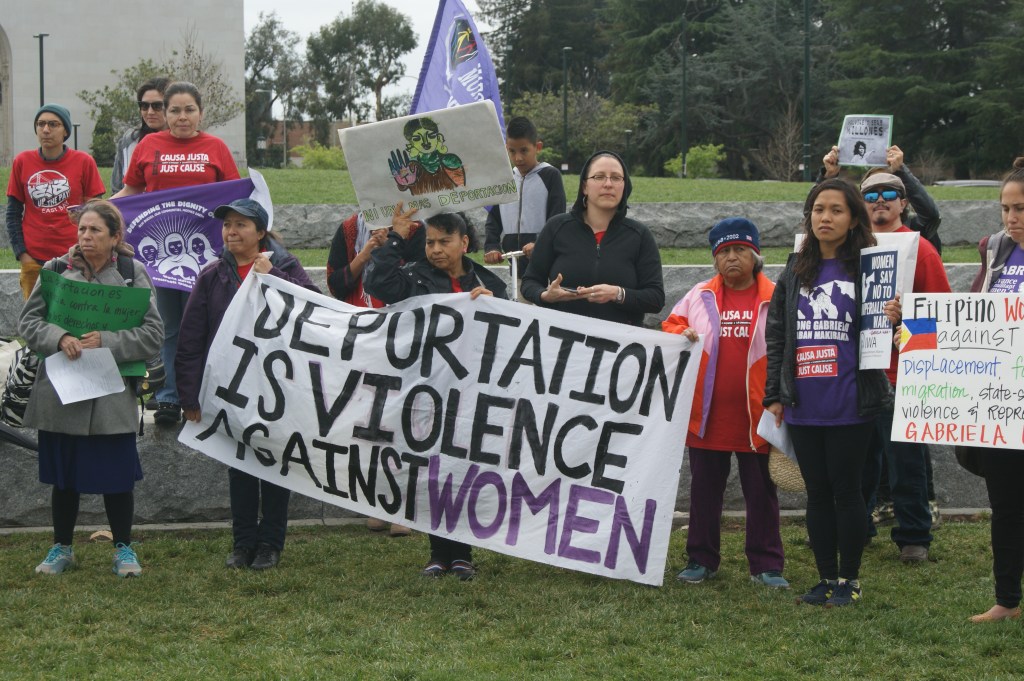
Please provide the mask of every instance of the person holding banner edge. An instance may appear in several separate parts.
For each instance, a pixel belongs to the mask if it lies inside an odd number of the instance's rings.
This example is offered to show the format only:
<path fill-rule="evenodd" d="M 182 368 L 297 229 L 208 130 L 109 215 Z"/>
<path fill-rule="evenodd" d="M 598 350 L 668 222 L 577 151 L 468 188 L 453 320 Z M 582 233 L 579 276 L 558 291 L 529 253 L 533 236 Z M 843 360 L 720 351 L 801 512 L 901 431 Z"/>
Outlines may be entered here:
<path fill-rule="evenodd" d="M 660 254 L 650 230 L 640 222 L 627 217 L 627 203 L 632 187 L 625 164 L 618 155 L 610 151 L 598 151 L 588 159 L 581 172 L 577 198 L 570 212 L 555 217 L 547 222 L 538 237 L 522 285 L 522 296 L 535 304 L 594 318 L 639 326 L 643 325 L 645 313 L 659 313 L 664 305 L 664 289 Z"/>
<path fill-rule="evenodd" d="M 778 496 L 768 470 L 768 443 L 756 433 L 762 415 L 766 365 L 764 338 L 767 309 L 775 285 L 764 275 L 757 228 L 748 218 L 732 217 L 718 222 L 708 234 L 717 274 L 711 279 L 696 285 L 678 302 L 662 326 L 665 332 L 681 334 L 695 342 L 699 333 L 706 335 L 686 442 L 691 475 L 689 525 L 686 550 L 689 562 L 677 576 L 678 581 L 695 584 L 714 577 L 721 561 L 720 538 L 723 497 L 731 465 L 731 455 L 735 453 L 746 506 L 746 552 L 752 581 L 771 588 L 790 588 L 783 575 L 784 555 L 780 532 Z"/>
<path fill-rule="evenodd" d="M 199 395 L 209 350 L 223 317 L 235 294 L 250 271 L 274 276 L 319 293 L 296 258 L 288 253 L 268 229 L 268 213 L 256 200 L 239 199 L 215 209 L 214 215 L 223 221 L 223 239 L 225 248 L 221 258 L 203 269 L 189 298 L 181 323 L 181 336 L 175 359 L 179 391 L 186 420 L 199 423 L 202 415 Z M 290 491 L 234 468 L 228 468 L 232 516 L 233 549 L 226 561 L 226 567 L 260 570 L 275 567 L 279 562 L 286 535 Z"/>
<path fill-rule="evenodd" d="M 412 217 L 417 210 L 403 211 L 403 202 L 398 202 L 392 220 L 392 228 L 384 245 L 371 252 L 372 261 L 367 271 L 364 284 L 369 294 L 389 304 L 419 295 L 468 292 L 473 300 L 484 294 L 507 299 L 506 286 L 500 278 L 485 268 L 478 266 L 464 254 L 478 248 L 476 233 L 462 213 L 441 213 L 426 219 L 426 259 L 401 266 L 403 247 L 415 223 Z M 431 551 L 430 560 L 420 573 L 423 577 L 438 578 L 450 573 L 465 581 L 473 580 L 477 571 L 472 561 L 472 546 L 431 533 L 429 539 Z"/>
<path fill-rule="evenodd" d="M 145 136 L 136 147 L 124 178 L 124 187 L 113 198 L 172 188 L 241 179 L 229 150 L 222 140 L 200 130 L 203 112 L 202 97 L 195 85 L 187 82 L 174 82 L 164 90 L 164 105 L 168 129 Z M 181 320 L 189 295 L 187 291 L 156 287 L 156 298 L 165 329 L 165 337 L 161 355 L 166 371 L 165 383 L 156 393 L 156 410 L 153 420 L 162 425 L 175 425 L 182 419 L 174 366 Z M 179 158 L 204 158 L 202 162 L 178 162 Z"/>
<path fill-rule="evenodd" d="M 859 573 L 864 544 L 866 510 L 860 484 L 877 415 L 893 403 L 892 389 L 883 371 L 858 369 L 860 301 L 860 249 L 875 244 L 864 202 L 856 187 L 845 180 L 831 179 L 814 186 L 805 201 L 803 227 L 805 238 L 798 252 L 790 255 L 770 302 L 766 328 L 767 375 L 763 403 L 779 425 L 786 422 L 807 489 L 807 527 L 820 579 L 798 602 L 833 607 L 853 604 L 862 597 Z"/>
<path fill-rule="evenodd" d="M 996 603 L 988 611 L 970 617 L 970 622 L 979 623 L 1021 618 L 1021 582 L 1024 575 L 1024 495 L 1020 492 L 1024 486 L 1024 450 L 975 448 L 981 455 L 981 466 L 991 506 L 991 537 Z M 979 244 L 981 267 L 971 286 L 971 292 L 1022 293 L 1024 289 L 1024 156 L 1014 160 L 1013 169 L 1004 179 L 1000 195 L 1003 231 L 982 239 Z"/>
<path fill-rule="evenodd" d="M 76 563 L 72 546 L 81 493 L 102 494 L 115 549 L 112 571 L 120 577 L 138 576 L 143 572 L 131 543 L 135 482 L 143 477 L 136 442 L 138 414 L 134 388 L 125 391 L 64 405 L 47 375 L 45 362 L 41 362 L 25 416 L 25 426 L 39 429 L 39 481 L 52 485 L 51 503 L 55 542 L 35 572 L 43 574 L 59 574 Z M 130 260 L 133 276 L 129 284 L 122 275 L 118 259 L 129 260 L 134 250 L 123 241 L 124 221 L 118 209 L 108 201 L 92 200 L 72 217 L 78 228 L 78 242 L 65 257 L 46 264 L 66 280 L 150 290 L 150 282 L 142 263 Z M 18 330 L 32 350 L 48 356 L 60 351 L 73 361 L 80 359 L 83 349 L 109 348 L 117 362 L 144 361 L 158 352 L 162 339 L 162 325 L 152 295 L 148 295 L 148 306 L 139 326 L 118 331 L 91 331 L 78 338 L 47 320 L 48 306 L 38 281 L 21 314 Z"/>

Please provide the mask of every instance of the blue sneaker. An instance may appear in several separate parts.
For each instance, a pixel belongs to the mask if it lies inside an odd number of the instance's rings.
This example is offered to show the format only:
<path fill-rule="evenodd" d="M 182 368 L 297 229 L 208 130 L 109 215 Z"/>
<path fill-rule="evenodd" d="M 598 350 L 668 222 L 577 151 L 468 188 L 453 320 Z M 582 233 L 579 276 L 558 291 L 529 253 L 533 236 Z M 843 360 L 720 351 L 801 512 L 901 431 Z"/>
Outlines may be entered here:
<path fill-rule="evenodd" d="M 677 574 L 677 580 L 686 583 L 697 584 L 715 577 L 716 571 L 710 569 L 694 561 L 690 561 L 687 565 L 686 568 Z"/>
<path fill-rule="evenodd" d="M 804 594 L 797 599 L 797 603 L 802 603 L 823 606 L 832 597 L 833 591 L 837 585 L 837 581 L 822 579 L 821 581 Z"/>
<path fill-rule="evenodd" d="M 791 584 L 783 577 L 781 571 L 767 571 L 756 575 L 751 575 L 751 581 L 755 583 L 763 585 L 770 588 L 779 589 L 789 589 Z"/>
<path fill-rule="evenodd" d="M 120 577 L 132 577 L 141 575 L 142 569 L 135 552 L 130 546 L 123 543 L 118 543 L 115 548 L 112 572 Z"/>
<path fill-rule="evenodd" d="M 59 543 L 55 543 L 50 549 L 46 557 L 35 569 L 35 573 L 56 575 L 75 565 L 75 560 L 73 550 L 70 545 L 63 545 Z"/>

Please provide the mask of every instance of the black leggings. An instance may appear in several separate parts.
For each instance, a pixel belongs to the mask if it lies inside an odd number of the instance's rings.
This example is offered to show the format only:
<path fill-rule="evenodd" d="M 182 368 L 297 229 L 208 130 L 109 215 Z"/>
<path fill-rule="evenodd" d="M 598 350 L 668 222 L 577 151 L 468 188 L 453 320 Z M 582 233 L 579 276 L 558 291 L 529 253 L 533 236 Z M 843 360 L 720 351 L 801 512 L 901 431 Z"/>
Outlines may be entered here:
<path fill-rule="evenodd" d="M 875 422 L 838 426 L 789 426 L 799 466 L 807 488 L 807 528 L 820 578 L 833 580 L 838 578 L 857 579 L 867 532 L 865 504 L 861 488 L 862 477 Z"/>
<path fill-rule="evenodd" d="M 472 562 L 471 545 L 467 544 L 443 537 L 430 534 L 429 538 L 431 553 L 430 561 L 440 563 L 449 567 L 454 560 L 463 560 L 467 562 Z"/>
<path fill-rule="evenodd" d="M 71 545 L 78 514 L 80 501 L 80 493 L 72 489 L 62 489 L 52 486 L 51 502 L 54 533 L 54 542 L 64 545 Z M 130 544 L 130 540 L 134 511 L 134 501 L 133 492 L 103 494 L 104 504 L 114 543 Z"/>
<path fill-rule="evenodd" d="M 991 536 L 996 602 L 1003 607 L 1012 608 L 1019 606 L 1022 597 L 1021 582 L 1024 571 L 1024 495 L 1021 490 L 1024 479 L 1024 451 L 1015 450 L 987 449 L 982 463 L 992 513 L 991 520 Z"/>

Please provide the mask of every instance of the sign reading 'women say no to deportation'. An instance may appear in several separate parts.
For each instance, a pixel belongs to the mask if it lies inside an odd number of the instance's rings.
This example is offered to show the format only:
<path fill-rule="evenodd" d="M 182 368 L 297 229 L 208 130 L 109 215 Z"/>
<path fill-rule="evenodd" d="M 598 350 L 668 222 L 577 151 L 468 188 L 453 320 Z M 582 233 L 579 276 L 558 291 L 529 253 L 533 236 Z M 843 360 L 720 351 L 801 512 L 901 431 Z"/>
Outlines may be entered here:
<path fill-rule="evenodd" d="M 201 394 L 202 422 L 186 424 L 179 440 L 221 462 L 316 499 L 500 552 L 594 574 L 658 585 L 662 580 L 697 366 L 701 347 L 675 335 L 594 320 L 482 296 L 474 301 L 466 294 L 422 296 L 379 310 L 353 307 L 270 276 L 251 275 L 237 292 L 211 347 Z"/>
<path fill-rule="evenodd" d="M 896 408 L 893 423 L 892 440 L 1015 449 L 1024 449 L 1024 297 L 1019 294 L 906 294 L 903 303 L 903 327 L 896 388 Z"/>

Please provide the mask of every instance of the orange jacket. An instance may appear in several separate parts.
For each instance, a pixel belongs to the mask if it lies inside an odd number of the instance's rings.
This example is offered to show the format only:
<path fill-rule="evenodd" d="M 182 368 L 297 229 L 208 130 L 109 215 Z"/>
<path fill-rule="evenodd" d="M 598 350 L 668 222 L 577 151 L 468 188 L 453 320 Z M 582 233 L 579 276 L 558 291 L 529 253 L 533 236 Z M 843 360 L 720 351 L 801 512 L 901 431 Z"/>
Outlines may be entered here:
<path fill-rule="evenodd" d="M 670 315 L 662 324 L 663 331 L 680 334 L 691 327 L 704 337 L 704 344 L 690 417 L 689 432 L 704 438 L 707 418 L 713 394 L 721 325 L 718 295 L 724 285 L 723 276 L 717 275 L 711 279 L 695 286 L 675 305 Z M 768 443 L 755 432 L 764 409 L 762 402 L 764 396 L 767 365 L 765 339 L 765 324 L 768 306 L 775 286 L 762 272 L 755 275 L 759 304 L 750 336 L 750 346 L 747 357 L 746 377 L 748 397 L 747 408 L 750 424 L 749 441 L 753 452 Z"/>

